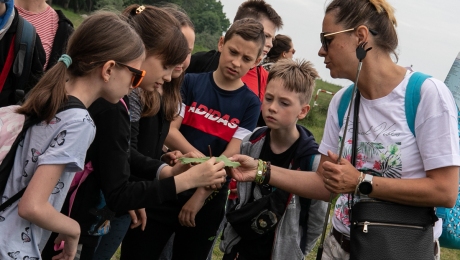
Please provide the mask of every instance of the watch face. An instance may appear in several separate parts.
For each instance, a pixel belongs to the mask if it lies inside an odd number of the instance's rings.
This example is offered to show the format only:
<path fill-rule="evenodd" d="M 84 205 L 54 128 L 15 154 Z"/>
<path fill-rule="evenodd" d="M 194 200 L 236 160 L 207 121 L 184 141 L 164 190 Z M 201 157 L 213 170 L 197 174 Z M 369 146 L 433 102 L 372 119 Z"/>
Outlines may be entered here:
<path fill-rule="evenodd" d="M 371 193 L 372 191 L 372 184 L 369 182 L 366 181 L 362 182 L 359 186 L 359 192 L 362 194 L 367 195 Z"/>

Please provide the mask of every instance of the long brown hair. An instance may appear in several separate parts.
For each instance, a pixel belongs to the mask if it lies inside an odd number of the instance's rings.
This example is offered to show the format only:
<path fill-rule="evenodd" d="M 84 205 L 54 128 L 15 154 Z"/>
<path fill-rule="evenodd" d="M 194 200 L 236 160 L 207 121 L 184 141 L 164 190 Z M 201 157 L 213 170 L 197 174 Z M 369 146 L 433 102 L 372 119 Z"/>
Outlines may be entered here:
<path fill-rule="evenodd" d="M 292 40 L 289 36 L 280 34 L 279 34 L 277 35 L 276 35 L 273 41 L 273 46 L 267 54 L 267 60 L 270 62 L 277 62 L 282 54 L 284 53 L 282 52 L 289 52 L 292 46 Z"/>
<path fill-rule="evenodd" d="M 163 61 L 163 65 L 168 66 L 173 66 L 182 63 L 186 58 L 188 54 L 188 45 L 186 39 L 181 30 L 181 26 L 178 20 L 166 11 L 158 7 L 148 5 L 142 6 L 136 4 L 128 6 L 123 12 L 123 15 L 127 16 L 140 36 L 144 43 L 146 50 L 148 56 L 153 55 L 157 56 Z M 141 103 L 143 104 L 142 117 L 156 115 L 160 109 L 161 101 L 161 97 L 158 91 L 141 91 Z"/>
<path fill-rule="evenodd" d="M 180 111 L 178 110 L 182 102 L 182 99 L 180 91 L 181 87 L 184 77 L 184 72 L 178 78 L 174 78 L 169 82 L 165 82 L 163 87 L 162 102 L 163 109 L 166 121 L 173 121 L 175 117 L 177 117 Z M 174 4 L 168 4 L 161 6 L 161 8 L 171 14 L 180 22 L 181 28 L 188 27 L 195 31 L 194 25 L 184 10 L 178 6 Z"/>
<path fill-rule="evenodd" d="M 34 88 L 30 92 L 28 97 L 24 104 L 19 108 L 17 112 L 28 116 L 35 116 L 42 120 L 48 122 L 54 117 L 58 110 L 67 99 L 65 87 L 66 80 L 87 75 L 101 65 L 100 61 L 114 60 L 120 62 L 126 63 L 140 57 L 144 52 L 144 46 L 142 41 L 133 28 L 126 22 L 126 18 L 110 12 L 105 12 L 101 11 L 94 14 L 85 19 L 72 35 L 69 40 L 67 49 L 67 53 L 72 59 L 72 63 L 68 69 L 63 62 L 59 62 L 46 72 Z"/>

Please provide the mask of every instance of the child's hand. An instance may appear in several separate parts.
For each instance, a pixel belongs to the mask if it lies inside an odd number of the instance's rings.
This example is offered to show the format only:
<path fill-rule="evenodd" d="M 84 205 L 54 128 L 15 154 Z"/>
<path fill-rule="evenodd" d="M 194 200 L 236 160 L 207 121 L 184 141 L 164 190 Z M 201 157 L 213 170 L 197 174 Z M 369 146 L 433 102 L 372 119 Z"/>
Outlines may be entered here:
<path fill-rule="evenodd" d="M 205 162 L 198 165 L 194 166 L 187 171 L 189 175 L 190 179 L 193 183 L 193 187 L 202 187 L 216 185 L 220 187 L 222 183 L 226 181 L 226 173 L 224 169 L 224 162 L 215 163 L 217 158 L 213 157 Z"/>
<path fill-rule="evenodd" d="M 63 251 L 59 254 L 53 257 L 52 260 L 73 260 L 76 254 L 78 244 L 79 236 L 73 237 L 68 235 L 60 234 L 59 234 L 55 240 L 54 243 L 57 245 L 61 245 L 63 241 L 64 243 Z"/>
<path fill-rule="evenodd" d="M 194 227 L 196 226 L 195 221 L 195 217 L 196 215 L 203 206 L 205 200 L 200 200 L 202 199 L 197 196 L 192 196 L 185 204 L 182 208 L 182 209 L 178 216 L 180 224 L 183 226 L 190 227 Z"/>
<path fill-rule="evenodd" d="M 132 220 L 132 224 L 130 226 L 131 229 L 137 228 L 137 227 L 141 226 L 141 230 L 144 231 L 147 222 L 147 218 L 145 210 L 145 208 L 140 208 L 142 209 L 130 210 L 128 212 Z"/>
<path fill-rule="evenodd" d="M 177 163 L 173 166 L 172 171 L 173 176 L 175 176 L 184 172 L 190 168 L 191 166 L 191 164 L 187 164 Z M 197 151 L 193 151 L 183 155 L 176 158 L 178 158 L 182 157 L 189 158 L 200 158 L 205 157 L 201 152 Z"/>
<path fill-rule="evenodd" d="M 238 154 L 229 158 L 230 160 L 238 162 L 242 165 L 234 169 L 233 167 L 231 170 L 231 177 L 233 178 L 237 181 L 245 182 L 249 182 L 254 181 L 257 171 L 258 164 L 258 160 L 255 160 L 254 158 L 244 155 Z"/>
<path fill-rule="evenodd" d="M 166 153 L 161 156 L 161 160 L 171 166 L 174 166 L 176 163 L 177 165 L 177 159 L 183 156 L 183 154 L 178 150 L 174 150 L 176 151 L 168 152 Z"/>

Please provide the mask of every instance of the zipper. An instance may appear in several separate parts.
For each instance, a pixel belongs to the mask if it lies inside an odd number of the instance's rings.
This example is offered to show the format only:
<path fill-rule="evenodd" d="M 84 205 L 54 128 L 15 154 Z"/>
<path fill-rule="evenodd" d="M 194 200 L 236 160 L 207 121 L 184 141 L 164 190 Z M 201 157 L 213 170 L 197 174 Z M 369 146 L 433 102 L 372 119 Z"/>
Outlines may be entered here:
<path fill-rule="evenodd" d="M 426 228 L 423 226 L 409 225 L 399 224 L 387 223 L 375 222 L 371 222 L 366 221 L 362 222 L 355 222 L 354 224 L 358 226 L 363 226 L 363 233 L 368 233 L 368 226 L 380 226 L 395 227 L 399 227 L 417 229 L 423 230 Z"/>

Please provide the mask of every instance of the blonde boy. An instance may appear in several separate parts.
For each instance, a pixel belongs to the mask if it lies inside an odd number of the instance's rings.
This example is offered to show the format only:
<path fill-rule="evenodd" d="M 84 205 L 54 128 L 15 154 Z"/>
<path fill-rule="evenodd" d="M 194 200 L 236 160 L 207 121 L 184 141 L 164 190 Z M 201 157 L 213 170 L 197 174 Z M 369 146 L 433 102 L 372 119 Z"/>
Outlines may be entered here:
<path fill-rule="evenodd" d="M 268 206 L 260 212 L 253 212 L 255 219 L 252 225 L 236 228 L 229 217 L 229 223 L 225 229 L 222 238 L 220 249 L 226 253 L 223 259 L 233 259 L 237 253 L 240 259 L 303 259 L 313 247 L 321 232 L 325 212 L 327 204 L 322 201 L 306 199 L 272 187 L 267 184 L 260 185 L 247 182 L 238 184 L 238 196 L 241 202 L 237 205 L 234 213 L 240 214 L 244 212 L 243 206 L 260 204 L 259 199 L 268 196 L 270 201 L 282 201 L 277 208 Z M 270 162 L 274 165 L 285 168 L 307 171 L 315 171 L 318 166 L 320 156 L 318 152 L 318 145 L 310 131 L 297 124 L 297 120 L 305 118 L 310 109 L 309 104 L 318 74 L 310 62 L 302 61 L 283 60 L 275 64 L 269 74 L 267 87 L 262 105 L 262 114 L 267 126 L 257 129 L 251 134 L 245 137 L 241 146 L 241 153 Z M 259 234 L 257 239 L 250 239 L 255 233 Z M 279 218 L 269 217 L 277 214 L 274 212 L 278 212 Z M 251 206 L 245 208 L 256 208 Z"/>

